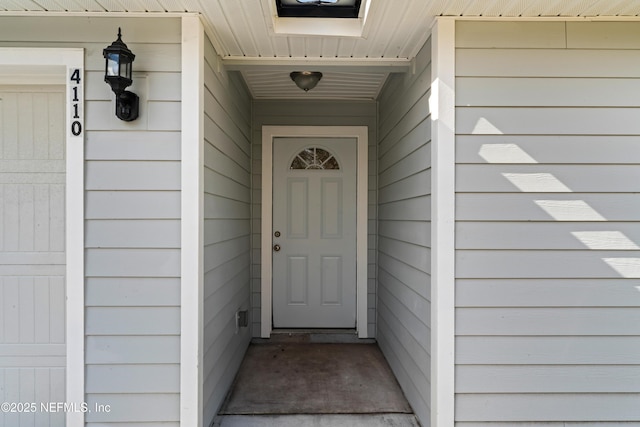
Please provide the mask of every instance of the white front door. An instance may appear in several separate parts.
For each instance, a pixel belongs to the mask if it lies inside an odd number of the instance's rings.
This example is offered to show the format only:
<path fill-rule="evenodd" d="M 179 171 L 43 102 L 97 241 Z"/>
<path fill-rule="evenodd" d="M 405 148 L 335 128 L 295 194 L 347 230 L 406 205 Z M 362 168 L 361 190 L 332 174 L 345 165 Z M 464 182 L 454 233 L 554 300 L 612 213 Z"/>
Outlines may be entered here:
<path fill-rule="evenodd" d="M 65 86 L 30 86 L 24 87 L 0 87 L 0 401 L 18 405 L 35 403 L 37 407 L 12 407 L 0 414 L 0 426 L 64 426 L 66 414 L 41 411 L 40 403 L 65 402 L 66 337 L 65 332 L 65 245 Z"/>
<path fill-rule="evenodd" d="M 300 138 L 273 138 L 273 226 L 271 231 L 273 244 L 273 327 L 278 328 L 354 328 L 356 324 L 356 252 L 357 246 L 356 221 L 357 138 Z"/>

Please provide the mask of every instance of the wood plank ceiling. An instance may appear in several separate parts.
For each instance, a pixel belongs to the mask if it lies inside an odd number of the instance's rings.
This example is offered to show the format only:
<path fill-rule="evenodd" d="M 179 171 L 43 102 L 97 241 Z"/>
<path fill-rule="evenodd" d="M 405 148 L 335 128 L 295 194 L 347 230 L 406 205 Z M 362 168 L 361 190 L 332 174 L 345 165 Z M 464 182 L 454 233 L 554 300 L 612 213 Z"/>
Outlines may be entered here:
<path fill-rule="evenodd" d="M 436 16 L 497 17 L 638 17 L 640 13 L 640 1 L 634 0 L 364 0 L 360 18 L 332 21 L 313 18 L 277 18 L 273 0 L 0 0 L 0 15 L 30 12 L 39 14 L 53 12 L 80 13 L 176 13 L 191 12 L 201 14 L 207 30 L 216 50 L 228 68 L 242 73 L 252 94 L 256 99 L 301 98 L 324 99 L 375 99 L 390 72 L 404 72 L 427 39 L 433 22 Z M 323 71 L 324 77 L 316 88 L 306 93 L 297 88 L 289 78 L 289 72 L 301 70 Z"/>

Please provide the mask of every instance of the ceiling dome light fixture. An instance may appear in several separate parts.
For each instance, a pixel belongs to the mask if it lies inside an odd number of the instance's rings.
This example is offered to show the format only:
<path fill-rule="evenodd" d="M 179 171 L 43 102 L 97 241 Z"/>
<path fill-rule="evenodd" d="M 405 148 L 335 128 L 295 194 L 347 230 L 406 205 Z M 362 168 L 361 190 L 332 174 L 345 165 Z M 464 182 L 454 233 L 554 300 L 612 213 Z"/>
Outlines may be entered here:
<path fill-rule="evenodd" d="M 297 71 L 295 72 L 291 72 L 290 75 L 291 78 L 295 83 L 298 87 L 306 92 L 314 88 L 323 76 L 321 72 L 303 71 Z"/>

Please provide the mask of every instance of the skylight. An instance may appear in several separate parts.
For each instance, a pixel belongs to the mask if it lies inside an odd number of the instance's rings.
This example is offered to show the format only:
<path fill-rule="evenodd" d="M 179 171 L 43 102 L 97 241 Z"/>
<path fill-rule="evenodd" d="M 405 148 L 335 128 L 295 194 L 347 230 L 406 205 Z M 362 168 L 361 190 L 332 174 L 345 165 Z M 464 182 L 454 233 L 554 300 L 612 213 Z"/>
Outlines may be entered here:
<path fill-rule="evenodd" d="M 278 14 L 279 17 L 298 18 L 358 18 L 361 0 L 275 0 Z"/>

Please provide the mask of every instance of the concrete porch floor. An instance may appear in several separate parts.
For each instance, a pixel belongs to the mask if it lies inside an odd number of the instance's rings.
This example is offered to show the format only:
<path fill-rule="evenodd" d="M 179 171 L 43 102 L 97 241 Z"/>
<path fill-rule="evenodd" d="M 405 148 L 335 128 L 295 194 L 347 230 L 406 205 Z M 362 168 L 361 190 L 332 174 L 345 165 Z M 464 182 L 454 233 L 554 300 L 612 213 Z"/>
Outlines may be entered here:
<path fill-rule="evenodd" d="M 332 331 L 321 334 L 310 332 L 297 332 L 274 334 L 270 340 L 255 340 L 249 347 L 233 385 L 213 425 L 221 427 L 286 427 L 323 426 L 383 427 L 415 427 L 419 425 L 414 415 L 377 344 L 369 339 L 360 344 L 355 335 Z"/>

